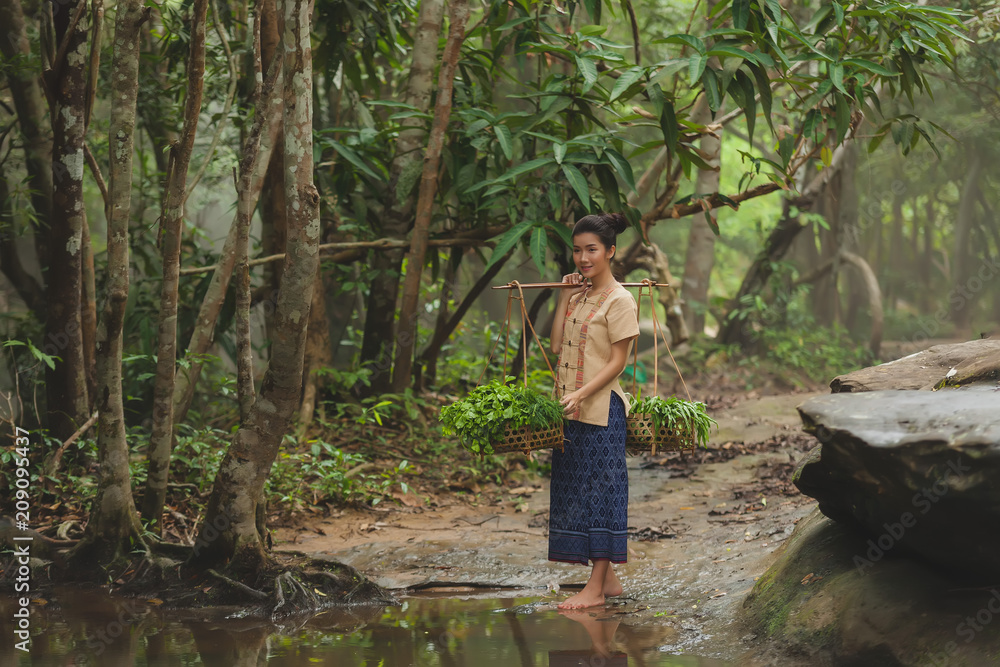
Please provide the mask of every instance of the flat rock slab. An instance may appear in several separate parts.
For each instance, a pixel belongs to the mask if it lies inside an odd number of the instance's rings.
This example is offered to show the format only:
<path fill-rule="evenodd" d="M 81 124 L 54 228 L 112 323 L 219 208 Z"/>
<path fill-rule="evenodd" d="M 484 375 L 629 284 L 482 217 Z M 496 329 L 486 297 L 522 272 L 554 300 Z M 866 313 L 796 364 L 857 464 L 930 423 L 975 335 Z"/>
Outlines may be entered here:
<path fill-rule="evenodd" d="M 966 378 L 978 380 L 988 379 L 988 374 L 984 374 L 978 364 L 995 360 L 990 367 L 995 368 L 1000 361 L 1000 339 L 981 339 L 960 343 L 935 345 L 929 348 L 889 362 L 851 372 L 834 378 L 830 385 L 833 393 L 863 392 L 892 389 L 931 389 L 944 379 L 952 381 Z"/>
<path fill-rule="evenodd" d="M 935 391 L 881 391 L 829 395 L 808 400 L 798 407 L 805 428 L 821 442 L 821 452 L 812 452 L 798 469 L 794 482 L 802 492 L 818 500 L 821 511 L 832 519 L 857 526 L 870 538 L 867 559 L 875 562 L 894 550 L 911 552 L 961 575 L 995 579 L 1000 561 L 1000 464 L 1000 390 L 989 386 L 973 386 Z"/>

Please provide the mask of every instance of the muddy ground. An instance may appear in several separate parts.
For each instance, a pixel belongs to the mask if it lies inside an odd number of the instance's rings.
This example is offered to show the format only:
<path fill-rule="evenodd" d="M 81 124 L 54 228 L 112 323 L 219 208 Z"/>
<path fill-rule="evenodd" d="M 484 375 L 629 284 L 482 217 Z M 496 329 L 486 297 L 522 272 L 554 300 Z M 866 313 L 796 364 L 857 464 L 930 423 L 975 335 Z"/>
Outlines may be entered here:
<path fill-rule="evenodd" d="M 795 463 L 816 441 L 801 432 L 795 406 L 816 393 L 794 393 L 764 397 L 718 398 L 709 409 L 720 425 L 707 450 L 630 458 L 629 563 L 617 567 L 626 591 L 599 614 L 619 616 L 625 624 L 643 629 L 651 646 L 663 651 L 737 659 L 754 639 L 734 623 L 739 603 L 770 563 L 770 555 L 817 503 L 797 492 L 789 478 Z M 365 572 L 378 583 L 403 595 L 418 591 L 456 596 L 477 596 L 489 589 L 503 589 L 511 595 L 538 595 L 537 608 L 553 605 L 584 584 L 590 568 L 546 562 L 548 479 L 524 473 L 508 475 L 506 485 L 469 485 L 465 493 L 407 494 L 397 506 L 344 510 L 275 531 L 275 548 L 300 551 L 345 562 Z"/>

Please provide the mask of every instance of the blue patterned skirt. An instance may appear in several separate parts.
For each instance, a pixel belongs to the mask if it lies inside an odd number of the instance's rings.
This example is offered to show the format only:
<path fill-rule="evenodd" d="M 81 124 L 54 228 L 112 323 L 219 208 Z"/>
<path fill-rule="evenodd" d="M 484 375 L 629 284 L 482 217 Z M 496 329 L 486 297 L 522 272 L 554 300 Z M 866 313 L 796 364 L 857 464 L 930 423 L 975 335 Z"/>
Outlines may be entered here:
<path fill-rule="evenodd" d="M 566 424 L 565 435 L 568 441 L 562 452 L 553 451 L 550 500 L 548 560 L 588 565 L 589 560 L 608 559 L 613 563 L 627 563 L 627 526 L 628 480 L 625 449 L 626 429 L 625 407 L 619 396 L 613 393 L 611 397 L 608 426 L 602 427 L 571 420 Z"/>

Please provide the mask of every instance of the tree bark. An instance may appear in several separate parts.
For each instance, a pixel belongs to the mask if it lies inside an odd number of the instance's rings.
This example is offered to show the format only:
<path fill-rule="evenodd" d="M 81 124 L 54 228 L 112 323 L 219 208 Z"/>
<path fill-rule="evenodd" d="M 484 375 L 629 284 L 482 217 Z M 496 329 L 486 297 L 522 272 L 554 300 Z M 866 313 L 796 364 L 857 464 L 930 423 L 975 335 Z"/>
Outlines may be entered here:
<path fill-rule="evenodd" d="M 300 433 L 304 432 L 313 419 L 318 393 L 318 377 L 316 371 L 332 364 L 332 350 L 329 326 L 327 317 L 325 291 L 323 285 L 323 273 L 321 269 L 316 273 L 306 340 L 303 377 L 304 383 L 298 418 L 298 426 Z"/>
<path fill-rule="evenodd" d="M 449 31 L 438 79 L 438 89 L 433 122 L 425 154 L 417 203 L 415 219 L 403 288 L 393 379 L 393 390 L 397 393 L 403 392 L 412 382 L 411 374 L 417 326 L 417 312 L 421 276 L 426 253 L 433 205 L 437 190 L 438 170 L 442 148 L 451 113 L 453 82 L 469 12 L 468 0 L 451 0 L 449 7 Z"/>
<path fill-rule="evenodd" d="M 73 552 L 73 560 L 88 568 L 112 562 L 144 544 L 132 494 L 122 395 L 122 331 L 129 290 L 129 260 L 128 231 L 132 186 L 133 139 L 135 131 L 139 64 L 140 26 L 148 17 L 149 11 L 140 0 L 123 0 L 118 6 L 111 70 L 112 103 L 109 136 L 111 169 L 109 189 L 110 205 L 107 238 L 108 273 L 106 298 L 97 334 L 97 358 L 98 460 L 100 467 L 100 482 L 83 539 Z"/>
<path fill-rule="evenodd" d="M 170 148 L 166 191 L 163 198 L 159 241 L 162 259 L 162 276 L 158 320 L 157 366 L 153 400 L 152 428 L 148 453 L 148 478 L 142 505 L 142 515 L 150 532 L 162 534 L 161 520 L 167 487 L 173 435 L 173 396 L 175 381 L 180 248 L 184 225 L 187 178 L 201 111 L 206 53 L 206 21 L 208 0 L 194 0 L 191 11 L 190 40 L 187 67 L 187 82 L 182 129 L 179 141 Z"/>
<path fill-rule="evenodd" d="M 82 251 L 81 284 L 82 289 L 81 302 L 81 323 L 85 378 L 87 387 L 88 405 L 88 411 L 92 412 L 96 395 L 96 357 L 95 353 L 97 320 L 96 291 L 96 280 L 93 249 L 90 232 L 89 224 L 85 221 L 82 227 Z"/>
<path fill-rule="evenodd" d="M 53 15 L 57 43 L 66 44 L 65 61 L 55 63 L 49 79 L 52 89 L 52 175 L 53 189 L 48 233 L 50 262 L 46 275 L 46 352 L 59 357 L 53 368 L 46 368 L 47 421 L 52 436 L 65 441 L 89 416 L 81 323 L 83 227 L 87 224 L 83 196 L 85 125 L 84 121 L 87 85 L 88 29 L 85 0 L 57 8 Z M 84 13 L 74 26 L 71 19 L 81 5 Z"/>
<path fill-rule="evenodd" d="M 51 217 L 52 182 L 51 137 L 45 122 L 47 114 L 37 73 L 21 65 L 6 72 L 11 97 L 17 116 L 24 147 L 26 168 L 32 204 L 40 229 L 36 229 L 35 243 L 41 265 L 45 267 L 51 266 L 46 252 L 48 247 L 41 230 L 47 226 Z M 18 0 L 0 0 L 0 25 L 4 26 L 5 35 L 0 38 L 0 52 L 8 62 L 31 61 L 31 47 L 27 34 L 21 4 Z"/>
<path fill-rule="evenodd" d="M 261 246 L 264 253 L 268 255 L 280 253 L 284 250 L 286 242 L 286 204 L 285 200 L 283 130 L 279 127 L 266 169 L 260 195 L 261 223 Z M 260 37 L 261 59 L 262 63 L 270 63 L 278 51 L 280 44 L 280 22 L 277 0 L 262 0 L 260 20 Z M 274 307 L 280 288 L 280 280 L 283 269 L 283 260 L 263 268 L 263 281 L 268 287 L 263 310 L 266 342 L 274 341 Z"/>
<path fill-rule="evenodd" d="M 399 277 L 404 251 L 392 249 L 375 255 L 373 265 L 375 276 L 371 283 L 367 305 L 361 356 L 362 363 L 374 363 L 371 391 L 376 393 L 387 390 L 390 385 Z M 381 236 L 403 239 L 411 226 L 414 203 L 412 192 L 421 171 L 421 150 L 425 133 L 421 119 L 411 118 L 401 122 L 407 128 L 401 130 L 396 141 L 386 196 L 388 203 L 383 213 Z M 443 0 L 424 0 L 421 4 L 412 51 L 412 61 L 405 102 L 423 112 L 429 111 L 433 85 L 433 76 L 438 54 L 437 49 L 443 14 Z"/>
<path fill-rule="evenodd" d="M 283 86 L 284 98 L 284 154 L 288 231 L 282 281 L 275 317 L 275 333 L 268 366 L 259 395 L 245 423 L 239 428 L 221 464 L 191 562 L 198 567 L 214 567 L 225 563 L 238 576 L 256 571 L 266 557 L 256 521 L 256 510 L 266 480 L 300 399 L 306 327 L 318 262 L 319 229 L 319 195 L 313 182 L 312 105 L 312 56 L 310 44 L 310 4 L 308 0 L 284 0 Z"/>
<path fill-rule="evenodd" d="M 714 254 L 716 234 L 700 214 L 692 219 L 684 268 L 681 294 L 684 304 L 686 324 L 689 330 L 696 334 L 704 333 L 705 323 L 711 274 L 714 266 Z M 700 169 L 696 175 L 695 192 L 702 194 L 718 193 L 720 182 L 721 148 L 721 128 L 716 135 L 708 133 L 701 135 L 700 146 L 703 157 L 712 170 Z M 717 226 L 718 208 L 714 208 L 705 214 L 711 216 L 713 223 Z M 704 124 L 709 121 L 706 104 L 706 116 L 700 121 Z"/>

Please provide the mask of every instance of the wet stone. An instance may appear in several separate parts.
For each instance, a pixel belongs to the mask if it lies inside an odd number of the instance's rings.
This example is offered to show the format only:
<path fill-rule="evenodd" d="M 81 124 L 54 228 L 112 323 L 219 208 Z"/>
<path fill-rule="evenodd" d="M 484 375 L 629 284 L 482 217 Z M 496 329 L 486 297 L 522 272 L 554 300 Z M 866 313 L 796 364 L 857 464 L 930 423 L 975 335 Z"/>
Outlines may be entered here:
<path fill-rule="evenodd" d="M 805 428 L 819 440 L 822 448 L 810 453 L 794 475 L 795 484 L 803 493 L 819 500 L 819 508 L 829 518 L 858 529 L 870 539 L 865 559 L 875 562 L 892 553 L 916 555 L 957 575 L 993 580 L 1000 561 L 1000 534 L 995 529 L 1000 522 L 1000 390 L 992 385 L 982 385 L 936 391 L 882 391 L 836 394 L 809 399 L 798 408 Z"/>

